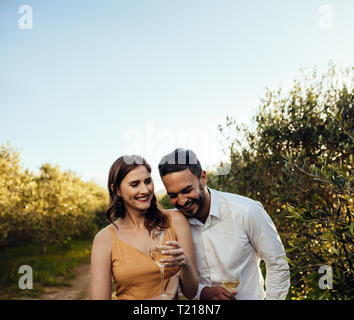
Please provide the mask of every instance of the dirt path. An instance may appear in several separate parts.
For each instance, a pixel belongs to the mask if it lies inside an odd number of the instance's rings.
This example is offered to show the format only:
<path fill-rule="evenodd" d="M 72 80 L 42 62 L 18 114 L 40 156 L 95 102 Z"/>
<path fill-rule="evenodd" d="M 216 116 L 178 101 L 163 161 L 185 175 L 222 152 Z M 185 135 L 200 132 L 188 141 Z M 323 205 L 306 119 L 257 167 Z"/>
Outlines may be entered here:
<path fill-rule="evenodd" d="M 34 300 L 89 300 L 89 292 L 90 270 L 90 263 L 86 263 L 78 266 L 75 270 L 76 277 L 69 282 L 73 285 L 70 287 L 45 287 L 46 292 L 39 297 Z"/>

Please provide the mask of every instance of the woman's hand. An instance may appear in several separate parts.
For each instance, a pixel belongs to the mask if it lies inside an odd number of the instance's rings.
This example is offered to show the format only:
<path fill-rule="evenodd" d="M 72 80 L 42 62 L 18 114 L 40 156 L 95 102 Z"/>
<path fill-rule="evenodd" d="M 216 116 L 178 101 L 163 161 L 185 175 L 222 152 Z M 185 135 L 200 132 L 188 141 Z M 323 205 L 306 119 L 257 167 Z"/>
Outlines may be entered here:
<path fill-rule="evenodd" d="M 183 249 L 177 241 L 167 241 L 166 244 L 161 246 L 161 253 L 166 256 L 170 256 L 160 260 L 164 265 L 166 267 L 173 267 L 178 266 L 182 268 L 184 268 L 189 262 L 188 258 L 185 254 Z"/>

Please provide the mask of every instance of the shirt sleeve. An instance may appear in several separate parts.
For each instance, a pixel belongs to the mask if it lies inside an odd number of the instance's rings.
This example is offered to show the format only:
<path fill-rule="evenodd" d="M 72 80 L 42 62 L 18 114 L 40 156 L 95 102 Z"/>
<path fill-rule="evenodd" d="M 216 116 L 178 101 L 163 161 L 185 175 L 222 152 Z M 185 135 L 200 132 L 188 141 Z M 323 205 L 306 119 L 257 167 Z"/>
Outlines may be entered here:
<path fill-rule="evenodd" d="M 197 294 L 196 294 L 195 298 L 196 298 L 200 300 L 200 296 L 201 292 L 203 289 L 203 288 L 207 286 L 207 285 L 199 283 L 198 288 Z"/>
<path fill-rule="evenodd" d="M 244 227 L 250 241 L 256 252 L 258 257 L 264 261 L 266 266 L 266 278 L 265 282 L 266 290 L 266 300 L 284 300 L 287 296 L 290 285 L 290 275 L 288 263 L 284 258 L 286 256 L 283 245 L 273 222 L 265 210 L 260 202 L 254 202 L 254 205 L 250 206 L 244 217 Z"/>

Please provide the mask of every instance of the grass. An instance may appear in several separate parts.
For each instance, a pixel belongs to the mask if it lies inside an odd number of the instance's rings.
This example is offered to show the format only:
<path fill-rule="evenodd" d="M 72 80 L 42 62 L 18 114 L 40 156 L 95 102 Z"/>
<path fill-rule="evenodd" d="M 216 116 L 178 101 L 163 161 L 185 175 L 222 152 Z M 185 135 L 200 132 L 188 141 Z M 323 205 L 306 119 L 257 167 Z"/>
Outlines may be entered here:
<path fill-rule="evenodd" d="M 92 240 L 73 240 L 63 248 L 57 245 L 49 245 L 44 255 L 41 246 L 35 245 L 30 245 L 15 247 L 1 249 L 0 258 L 0 299 L 14 299 L 26 297 L 35 298 L 41 295 L 44 291 L 44 286 L 70 286 L 69 280 L 75 277 L 73 270 L 78 265 L 84 263 L 89 262 L 91 252 Z M 33 289 L 21 290 L 18 284 L 19 280 L 24 274 L 19 274 L 19 269 L 21 265 L 27 265 L 31 266 L 33 273 Z"/>

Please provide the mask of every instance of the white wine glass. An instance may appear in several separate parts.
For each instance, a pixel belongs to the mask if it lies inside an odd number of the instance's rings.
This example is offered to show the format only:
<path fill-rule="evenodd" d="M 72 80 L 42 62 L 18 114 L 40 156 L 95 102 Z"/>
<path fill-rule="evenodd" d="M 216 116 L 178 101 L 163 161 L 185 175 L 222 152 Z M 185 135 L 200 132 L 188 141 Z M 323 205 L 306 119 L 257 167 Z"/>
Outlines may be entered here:
<path fill-rule="evenodd" d="M 223 287 L 230 292 L 234 292 L 239 285 L 241 281 L 241 272 L 239 268 L 237 268 L 230 270 L 228 273 L 228 275 L 223 276 L 220 282 L 221 282 L 222 287 Z"/>
<path fill-rule="evenodd" d="M 167 241 L 172 240 L 172 237 L 169 229 L 165 230 L 159 229 L 153 229 L 150 233 L 150 254 L 152 257 L 154 261 L 158 266 L 160 270 L 161 286 L 161 299 L 167 299 L 168 295 L 165 294 L 164 277 L 164 272 L 165 264 L 161 262 L 161 259 L 168 257 L 167 255 L 163 255 L 161 252 L 161 247 L 163 244 L 164 246 Z"/>

